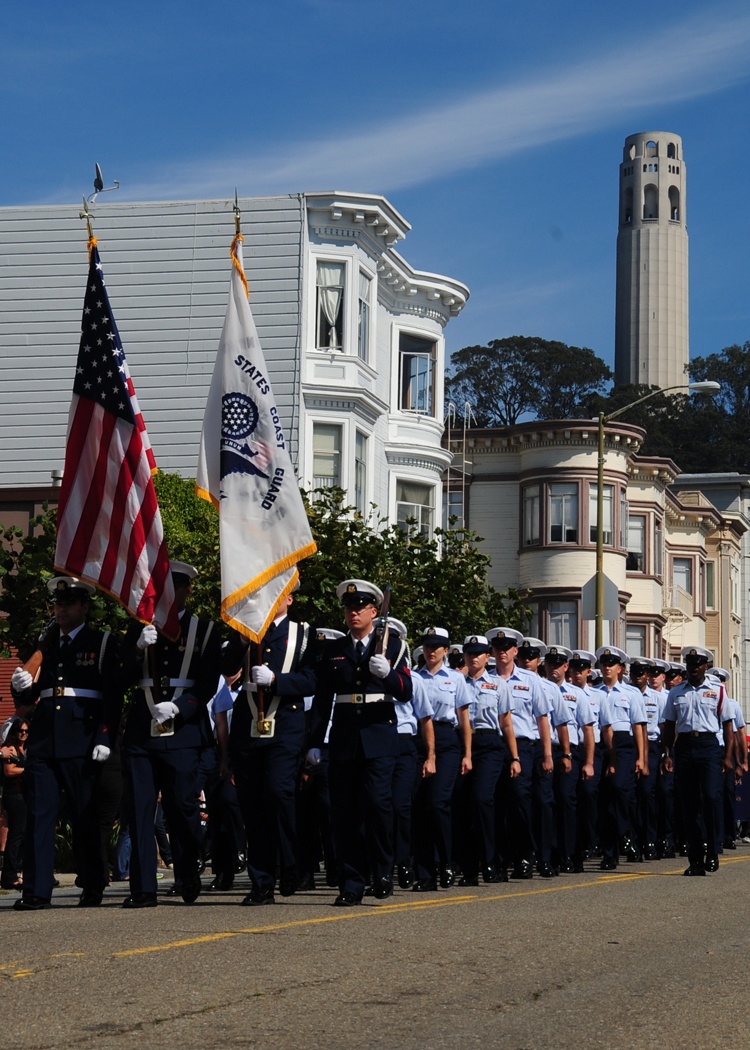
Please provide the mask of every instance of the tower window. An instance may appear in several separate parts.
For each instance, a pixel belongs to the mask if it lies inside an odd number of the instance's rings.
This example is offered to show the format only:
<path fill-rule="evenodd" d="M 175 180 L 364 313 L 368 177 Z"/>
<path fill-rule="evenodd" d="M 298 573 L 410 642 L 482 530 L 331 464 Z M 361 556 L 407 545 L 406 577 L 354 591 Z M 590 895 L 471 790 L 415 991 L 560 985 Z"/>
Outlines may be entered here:
<path fill-rule="evenodd" d="M 658 156 L 658 146 L 655 141 L 651 140 L 646 143 L 646 157 L 654 157 Z"/>
<path fill-rule="evenodd" d="M 670 142 L 667 147 L 667 154 L 668 158 L 677 159 L 677 148 L 675 143 Z"/>
<path fill-rule="evenodd" d="M 680 221 L 680 194 L 677 187 L 671 186 L 669 189 L 670 215 L 670 219 L 673 221 Z"/>
<path fill-rule="evenodd" d="M 658 205 L 658 193 L 657 186 L 653 184 L 647 184 L 644 188 L 643 219 L 658 219 L 659 212 Z"/>

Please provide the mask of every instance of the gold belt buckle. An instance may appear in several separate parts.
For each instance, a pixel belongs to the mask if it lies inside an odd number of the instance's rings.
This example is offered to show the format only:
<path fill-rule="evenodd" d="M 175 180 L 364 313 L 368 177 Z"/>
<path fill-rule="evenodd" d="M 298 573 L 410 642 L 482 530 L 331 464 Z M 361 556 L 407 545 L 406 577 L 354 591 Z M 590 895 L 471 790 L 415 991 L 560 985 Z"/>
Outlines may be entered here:
<path fill-rule="evenodd" d="M 160 687 L 162 690 L 166 690 L 170 688 L 170 680 L 168 676 L 163 676 L 160 680 Z"/>
<path fill-rule="evenodd" d="M 65 697 L 65 686 L 56 686 L 54 690 L 54 694 L 55 698 Z"/>
<path fill-rule="evenodd" d="M 259 719 L 257 723 L 257 728 L 259 735 L 267 735 L 271 732 L 272 728 L 272 724 L 271 720 L 267 719 Z"/>
<path fill-rule="evenodd" d="M 364 694 L 360 693 L 352 693 L 352 702 L 355 704 L 362 704 L 365 702 L 364 698 Z"/>

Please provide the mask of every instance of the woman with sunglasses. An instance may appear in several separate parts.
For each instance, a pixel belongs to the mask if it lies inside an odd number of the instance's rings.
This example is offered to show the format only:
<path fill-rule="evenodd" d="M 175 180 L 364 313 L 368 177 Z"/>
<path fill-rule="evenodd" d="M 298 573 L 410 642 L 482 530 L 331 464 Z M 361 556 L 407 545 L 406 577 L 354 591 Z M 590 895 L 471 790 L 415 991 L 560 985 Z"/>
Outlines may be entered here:
<path fill-rule="evenodd" d="M 26 743 L 28 735 L 28 724 L 24 719 L 16 718 L 11 725 L 4 745 L 0 751 L 2 757 L 3 789 L 3 807 L 8 821 L 8 833 L 0 886 L 7 890 L 20 890 L 22 886 L 18 871 L 26 824 L 26 804 L 23 792 L 23 779 Z"/>

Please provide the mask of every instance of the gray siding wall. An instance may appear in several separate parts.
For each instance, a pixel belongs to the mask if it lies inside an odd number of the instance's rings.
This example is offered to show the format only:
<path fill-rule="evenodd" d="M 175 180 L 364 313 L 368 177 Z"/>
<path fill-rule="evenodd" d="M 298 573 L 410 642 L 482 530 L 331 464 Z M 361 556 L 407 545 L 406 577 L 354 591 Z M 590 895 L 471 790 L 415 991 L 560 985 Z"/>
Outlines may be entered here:
<path fill-rule="evenodd" d="M 226 308 L 231 268 L 229 250 L 234 231 L 232 201 L 118 203 L 104 196 L 94 207 L 94 225 L 108 293 L 159 468 L 194 477 L 205 403 Z M 79 207 L 0 208 L 0 487 L 48 485 L 51 471 L 62 469 L 69 407 L 80 333 L 81 310 L 88 267 L 85 224 L 78 218 Z M 253 311 L 278 406 L 296 464 L 299 439 L 300 300 L 304 210 L 302 196 L 240 199 L 245 263 Z"/>

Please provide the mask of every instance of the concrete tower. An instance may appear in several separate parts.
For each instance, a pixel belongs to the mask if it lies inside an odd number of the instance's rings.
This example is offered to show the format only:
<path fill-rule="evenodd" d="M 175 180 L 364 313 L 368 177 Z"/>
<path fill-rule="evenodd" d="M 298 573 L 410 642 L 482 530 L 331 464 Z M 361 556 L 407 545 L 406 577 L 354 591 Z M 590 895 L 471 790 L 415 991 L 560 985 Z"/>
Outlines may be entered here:
<path fill-rule="evenodd" d="M 630 136 L 626 139 L 620 168 L 619 223 L 617 246 L 615 370 L 617 384 L 635 383 L 665 387 L 686 385 L 685 365 L 689 357 L 688 312 L 688 244 L 686 222 L 686 173 L 680 136 L 666 132 L 650 131 Z"/>

